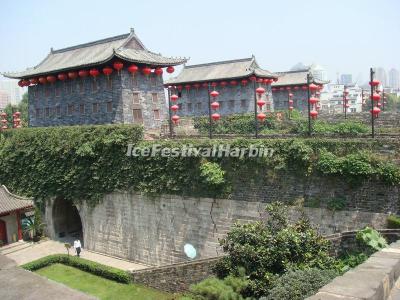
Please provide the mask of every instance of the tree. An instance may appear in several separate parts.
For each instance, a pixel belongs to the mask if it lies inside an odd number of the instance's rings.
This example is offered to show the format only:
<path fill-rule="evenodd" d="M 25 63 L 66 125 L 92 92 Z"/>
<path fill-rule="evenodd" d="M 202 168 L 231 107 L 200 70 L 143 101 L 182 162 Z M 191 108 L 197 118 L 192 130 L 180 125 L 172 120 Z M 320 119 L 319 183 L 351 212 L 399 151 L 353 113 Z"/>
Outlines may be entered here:
<path fill-rule="evenodd" d="M 24 93 L 22 97 L 22 100 L 16 105 L 9 104 L 5 107 L 4 112 L 6 112 L 8 116 L 7 118 L 8 120 L 8 124 L 9 128 L 12 128 L 13 121 L 13 117 L 12 116 L 14 112 L 19 111 L 21 114 L 20 118 L 21 120 L 21 124 L 24 128 L 28 126 L 28 93 Z"/>
<path fill-rule="evenodd" d="M 394 94 L 385 94 L 387 97 L 387 104 L 385 104 L 384 110 L 387 111 L 393 111 L 395 112 L 400 111 L 400 97 L 398 97 Z"/>

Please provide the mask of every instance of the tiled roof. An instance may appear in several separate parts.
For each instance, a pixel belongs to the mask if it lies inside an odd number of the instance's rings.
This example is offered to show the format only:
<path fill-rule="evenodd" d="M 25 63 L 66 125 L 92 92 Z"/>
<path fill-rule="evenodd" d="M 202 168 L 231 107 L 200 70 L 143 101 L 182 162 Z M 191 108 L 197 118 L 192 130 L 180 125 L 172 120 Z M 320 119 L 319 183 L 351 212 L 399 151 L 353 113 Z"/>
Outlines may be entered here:
<path fill-rule="evenodd" d="M 307 75 L 310 71 L 309 69 L 305 69 L 305 70 L 292 71 L 284 72 L 276 72 L 276 73 L 279 77 L 278 81 L 273 83 L 272 84 L 273 87 L 291 85 L 300 85 L 307 84 Z M 320 84 L 325 84 L 330 83 L 327 81 L 323 81 L 316 79 L 314 79 L 313 83 Z"/>
<path fill-rule="evenodd" d="M 136 35 L 132 29 L 130 33 L 75 46 L 57 50 L 52 50 L 44 60 L 37 66 L 21 72 L 9 73 L 4 73 L 3 75 L 10 78 L 23 78 L 73 69 L 92 66 L 105 63 L 116 57 L 132 62 L 147 64 L 153 66 L 169 66 L 178 65 L 186 62 L 187 58 L 174 58 L 164 57 L 160 54 L 154 53 L 146 49 L 144 45 Z"/>
<path fill-rule="evenodd" d="M 33 200 L 14 195 L 14 194 L 10 193 L 7 188 L 3 185 L 1 186 L 0 187 L 0 215 L 3 214 L 9 213 L 17 210 L 33 208 L 34 203 Z"/>
<path fill-rule="evenodd" d="M 225 61 L 194 65 L 185 66 L 179 75 L 167 81 L 166 84 L 175 84 L 197 82 L 218 80 L 242 78 L 255 74 L 256 76 L 273 78 L 278 76 L 268 71 L 261 69 L 258 65 L 254 57 L 249 58 Z"/>

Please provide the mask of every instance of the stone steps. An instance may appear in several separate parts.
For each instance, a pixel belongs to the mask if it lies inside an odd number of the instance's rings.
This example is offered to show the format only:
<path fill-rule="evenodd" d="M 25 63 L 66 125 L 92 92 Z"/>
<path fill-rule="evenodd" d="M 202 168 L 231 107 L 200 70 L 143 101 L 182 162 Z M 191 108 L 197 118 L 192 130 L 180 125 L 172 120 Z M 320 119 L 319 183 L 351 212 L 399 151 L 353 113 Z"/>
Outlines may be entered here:
<path fill-rule="evenodd" d="M 5 255 L 13 253 L 30 247 L 33 245 L 31 243 L 23 242 L 18 242 L 2 247 L 0 250 L 0 254 Z M 15 244 L 17 245 L 14 245 Z"/>

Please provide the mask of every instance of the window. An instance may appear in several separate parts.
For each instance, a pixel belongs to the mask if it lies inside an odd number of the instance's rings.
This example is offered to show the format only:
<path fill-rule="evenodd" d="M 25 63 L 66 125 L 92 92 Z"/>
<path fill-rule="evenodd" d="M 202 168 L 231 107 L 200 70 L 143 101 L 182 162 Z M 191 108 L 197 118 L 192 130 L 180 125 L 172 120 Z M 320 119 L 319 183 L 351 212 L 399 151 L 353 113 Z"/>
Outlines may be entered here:
<path fill-rule="evenodd" d="M 152 102 L 154 103 L 158 103 L 158 94 L 156 93 L 152 93 Z"/>
<path fill-rule="evenodd" d="M 133 103 L 136 104 L 140 104 L 140 102 L 139 93 L 133 93 Z"/>
<path fill-rule="evenodd" d="M 58 97 L 61 95 L 61 91 L 60 87 L 55 87 L 55 96 Z"/>
<path fill-rule="evenodd" d="M 138 124 L 142 124 L 143 122 L 142 114 L 142 110 L 140 109 L 133 109 L 133 122 Z"/>
<path fill-rule="evenodd" d="M 112 90 L 112 85 L 113 87 L 112 81 L 109 77 L 107 80 L 106 86 L 108 90 Z"/>
<path fill-rule="evenodd" d="M 83 79 L 79 81 L 79 91 L 82 95 L 84 92 L 84 80 Z"/>
<path fill-rule="evenodd" d="M 153 110 L 154 116 L 154 120 L 160 120 L 160 111 L 158 109 L 154 109 L 156 110 Z"/>
<path fill-rule="evenodd" d="M 247 100 L 246 99 L 242 99 L 241 102 L 240 106 L 242 107 L 240 108 L 247 108 Z"/>
<path fill-rule="evenodd" d="M 93 103 L 92 106 L 92 112 L 94 113 L 98 113 L 99 111 L 99 104 L 97 103 Z"/>
<path fill-rule="evenodd" d="M 151 78 L 151 83 L 153 87 L 154 85 L 154 88 L 157 84 L 157 78 L 154 76 L 149 77 Z"/>
<path fill-rule="evenodd" d="M 48 107 L 46 108 L 45 109 L 45 116 L 48 117 L 50 116 L 50 108 Z"/>
<path fill-rule="evenodd" d="M 98 84 L 96 80 L 93 80 L 92 83 L 92 92 L 96 92 L 98 89 Z"/>
<path fill-rule="evenodd" d="M 197 103 L 197 110 L 200 111 L 202 107 L 201 103 L 199 103 L 201 102 Z"/>
<path fill-rule="evenodd" d="M 131 87 L 133 88 L 134 87 L 138 87 L 138 81 L 137 77 L 132 77 L 131 80 Z"/>
<path fill-rule="evenodd" d="M 84 104 L 80 104 L 79 106 L 79 110 L 80 114 L 84 114 L 85 112 L 85 105 Z"/>
<path fill-rule="evenodd" d="M 235 107 L 235 101 L 234 100 L 230 100 L 229 103 L 229 109 L 233 110 Z"/>
<path fill-rule="evenodd" d="M 192 112 L 192 103 L 188 103 L 187 106 L 187 110 L 188 112 Z"/>
<path fill-rule="evenodd" d="M 72 104 L 68 105 L 67 110 L 68 115 L 72 115 L 74 111 L 74 106 L 75 105 Z"/>
<path fill-rule="evenodd" d="M 184 104 L 180 103 L 178 105 L 178 110 L 181 111 L 183 110 L 183 105 Z"/>
<path fill-rule="evenodd" d="M 112 102 L 110 101 L 111 102 L 107 102 L 107 112 L 109 113 L 113 111 Z"/>
<path fill-rule="evenodd" d="M 45 87 L 45 96 L 48 97 L 50 96 L 50 88 L 49 87 Z"/>

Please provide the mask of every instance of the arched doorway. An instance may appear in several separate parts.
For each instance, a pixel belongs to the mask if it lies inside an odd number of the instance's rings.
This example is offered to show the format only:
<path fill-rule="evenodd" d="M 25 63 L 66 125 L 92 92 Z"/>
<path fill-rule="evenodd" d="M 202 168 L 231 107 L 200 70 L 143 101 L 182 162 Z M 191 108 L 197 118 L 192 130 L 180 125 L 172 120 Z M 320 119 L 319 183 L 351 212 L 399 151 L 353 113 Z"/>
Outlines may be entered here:
<path fill-rule="evenodd" d="M 78 237 L 83 245 L 83 237 L 82 224 L 80 216 L 77 207 L 71 202 L 64 199 L 59 198 L 54 201 L 52 212 L 52 217 L 54 229 L 55 236 L 62 241 L 71 242 Z"/>
<path fill-rule="evenodd" d="M 5 221 L 1 220 L 0 221 L 0 246 L 6 244 L 7 242 L 7 236 L 6 225 Z"/>

